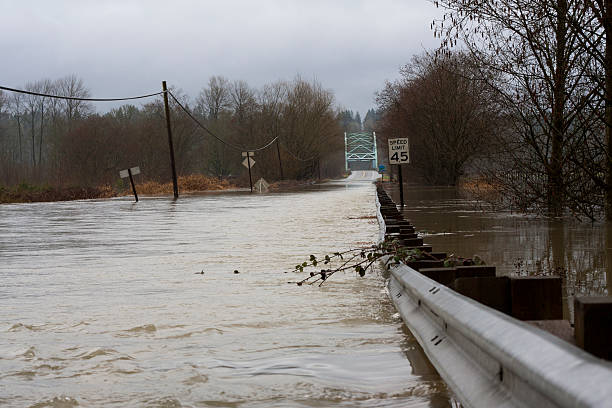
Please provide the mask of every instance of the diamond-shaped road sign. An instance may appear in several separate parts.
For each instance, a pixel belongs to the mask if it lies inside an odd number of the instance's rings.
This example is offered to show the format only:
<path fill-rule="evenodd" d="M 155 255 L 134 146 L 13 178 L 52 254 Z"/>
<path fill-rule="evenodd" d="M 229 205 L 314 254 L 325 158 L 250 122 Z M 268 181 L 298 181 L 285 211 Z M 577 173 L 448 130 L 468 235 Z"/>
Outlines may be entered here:
<path fill-rule="evenodd" d="M 255 183 L 255 185 L 254 186 L 257 192 L 258 191 L 260 193 L 267 192 L 269 188 L 269 183 L 267 183 L 265 179 L 261 178 Z"/>
<path fill-rule="evenodd" d="M 247 168 L 249 168 L 249 163 L 251 168 L 254 166 L 255 162 L 255 160 L 251 158 L 245 158 L 242 162 L 243 165 Z"/>

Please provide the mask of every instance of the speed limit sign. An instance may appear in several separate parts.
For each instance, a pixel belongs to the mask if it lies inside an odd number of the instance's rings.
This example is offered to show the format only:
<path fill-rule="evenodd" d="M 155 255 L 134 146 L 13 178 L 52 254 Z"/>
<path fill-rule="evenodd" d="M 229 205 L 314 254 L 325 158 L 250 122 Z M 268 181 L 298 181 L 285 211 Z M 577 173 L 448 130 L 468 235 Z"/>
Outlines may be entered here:
<path fill-rule="evenodd" d="M 410 162 L 409 153 L 409 147 L 408 138 L 399 138 L 395 139 L 388 139 L 389 160 L 389 164 L 407 164 Z"/>

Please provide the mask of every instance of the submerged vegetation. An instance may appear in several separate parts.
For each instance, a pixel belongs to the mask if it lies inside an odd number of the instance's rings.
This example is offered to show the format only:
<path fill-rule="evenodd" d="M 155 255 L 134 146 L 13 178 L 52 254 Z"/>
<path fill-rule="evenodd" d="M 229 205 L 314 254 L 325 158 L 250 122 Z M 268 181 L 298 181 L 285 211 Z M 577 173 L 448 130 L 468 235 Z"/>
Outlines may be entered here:
<path fill-rule="evenodd" d="M 462 265 L 484 265 L 484 261 L 476 254 L 471 258 L 465 258 L 452 254 L 441 259 L 428 252 L 413 248 L 403 246 L 400 240 L 395 239 L 384 241 L 376 245 L 363 246 L 329 254 L 319 257 L 311 254 L 307 260 L 295 266 L 291 273 L 306 273 L 306 277 L 300 280 L 287 282 L 301 286 L 305 284 L 321 286 L 335 274 L 339 272 L 353 272 L 363 278 L 367 270 L 371 270 L 377 261 L 384 262 L 384 266 L 404 264 L 420 261 L 442 261 L 444 267 L 452 267 Z"/>

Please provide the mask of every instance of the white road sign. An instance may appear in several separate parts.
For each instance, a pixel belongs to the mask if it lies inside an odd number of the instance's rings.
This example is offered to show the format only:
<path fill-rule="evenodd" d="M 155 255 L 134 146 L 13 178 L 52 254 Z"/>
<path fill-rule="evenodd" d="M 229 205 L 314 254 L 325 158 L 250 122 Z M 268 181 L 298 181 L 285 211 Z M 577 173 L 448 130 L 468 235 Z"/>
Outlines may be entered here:
<path fill-rule="evenodd" d="M 132 167 L 134 168 L 130 168 L 132 175 L 133 176 L 141 173 L 139 167 Z M 127 169 L 125 170 L 121 170 L 120 172 L 120 176 L 121 178 L 125 178 L 129 177 L 129 173 Z"/>
<path fill-rule="evenodd" d="M 407 164 L 410 162 L 409 153 L 409 145 L 408 138 L 399 138 L 395 139 L 388 139 L 389 160 L 389 164 Z"/>
<path fill-rule="evenodd" d="M 269 188 L 269 184 L 265 179 L 261 178 L 255 183 L 255 185 L 254 186 L 257 192 L 258 191 L 260 193 L 267 192 Z"/>
<path fill-rule="evenodd" d="M 249 168 L 249 162 L 251 169 L 254 166 L 255 162 L 255 160 L 251 158 L 245 158 L 242 163 L 246 168 Z"/>

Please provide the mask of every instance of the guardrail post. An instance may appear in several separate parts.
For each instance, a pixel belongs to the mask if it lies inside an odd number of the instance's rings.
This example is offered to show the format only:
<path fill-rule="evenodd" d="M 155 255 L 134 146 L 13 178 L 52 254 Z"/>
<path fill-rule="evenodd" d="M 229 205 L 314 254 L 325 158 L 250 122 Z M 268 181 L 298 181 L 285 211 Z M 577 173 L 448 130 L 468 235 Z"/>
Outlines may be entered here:
<path fill-rule="evenodd" d="M 437 282 L 446 286 L 450 286 L 456 278 L 456 269 L 451 267 L 441 267 L 439 268 L 423 268 L 418 271 L 423 274 L 423 275 Z"/>
<path fill-rule="evenodd" d="M 512 278 L 510 284 L 512 303 L 511 315 L 516 318 L 522 320 L 559 320 L 563 319 L 562 293 L 562 283 L 560 277 L 548 276 L 550 277 L 524 277 Z"/>
<path fill-rule="evenodd" d="M 588 352 L 603 359 L 612 360 L 612 297 L 576 297 L 574 300 L 574 323 L 576 344 Z"/>
<path fill-rule="evenodd" d="M 510 314 L 512 301 L 510 291 L 510 279 L 507 277 L 481 276 L 479 277 L 464 277 L 456 279 L 450 287 L 455 291 L 503 313 Z"/>

